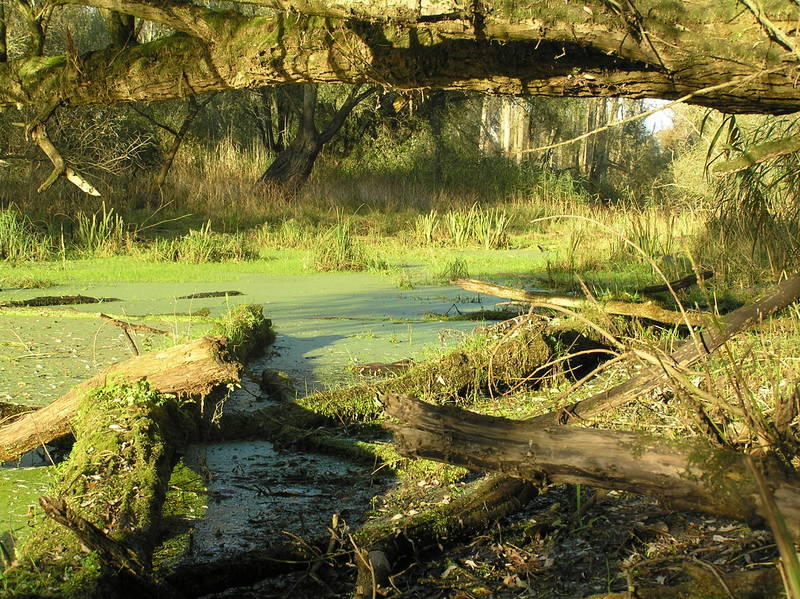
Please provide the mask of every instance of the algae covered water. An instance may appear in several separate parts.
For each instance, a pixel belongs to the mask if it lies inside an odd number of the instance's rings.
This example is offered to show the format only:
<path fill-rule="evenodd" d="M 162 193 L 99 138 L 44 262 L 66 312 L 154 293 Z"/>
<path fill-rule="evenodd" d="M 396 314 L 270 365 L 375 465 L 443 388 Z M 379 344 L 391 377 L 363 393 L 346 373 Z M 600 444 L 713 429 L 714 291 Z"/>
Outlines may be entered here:
<path fill-rule="evenodd" d="M 240 410 L 257 401 L 253 377 L 263 367 L 280 370 L 291 376 L 299 395 L 348 382 L 359 364 L 425 356 L 455 342 L 477 325 L 474 321 L 439 321 L 430 314 L 464 313 L 482 308 L 476 297 L 454 287 L 426 286 L 400 290 L 389 277 L 370 273 L 345 273 L 290 275 L 247 273 L 209 282 L 144 282 L 4 291 L 1 300 L 5 302 L 44 296 L 84 295 L 119 299 L 112 302 L 28 308 L 0 308 L 0 401 L 36 406 L 48 405 L 73 386 L 107 366 L 130 357 L 133 353 L 122 329 L 99 317 L 101 313 L 168 331 L 174 336 L 196 336 L 211 330 L 213 319 L 239 304 L 261 304 L 277 331 L 277 340 L 266 357 L 248 366 L 248 375 L 232 402 Z M 4 506 L 0 527 L 7 548 L 24 539 L 29 514 L 35 509 L 39 495 L 46 490 L 50 477 L 48 468 L 22 468 L 8 463 L 0 478 L 0 501 Z M 211 509 L 206 526 L 198 527 L 198 543 L 213 554 L 212 541 L 229 548 L 237 535 L 217 531 L 235 531 L 247 521 L 223 523 L 213 515 L 218 511 Z M 235 449 L 242 454 L 241 464 L 249 464 L 257 453 L 263 470 L 265 449 L 257 444 L 234 447 L 196 447 L 189 457 L 207 459 L 213 468 L 213 455 L 226 455 Z M 172 337 L 134 333 L 133 341 L 142 352 L 172 342 Z M 260 501 L 247 501 L 240 484 L 227 492 L 236 504 L 264 508 Z M 325 503 L 326 498 L 297 490 L 308 501 Z M 348 471 L 344 463 L 335 477 Z M 254 516 L 245 510 L 242 517 L 251 520 Z M 228 484 L 219 472 L 218 484 Z M 231 515 L 230 502 L 225 501 L 226 512 Z M 319 481 L 321 474 L 312 477 L 311 484 Z"/>

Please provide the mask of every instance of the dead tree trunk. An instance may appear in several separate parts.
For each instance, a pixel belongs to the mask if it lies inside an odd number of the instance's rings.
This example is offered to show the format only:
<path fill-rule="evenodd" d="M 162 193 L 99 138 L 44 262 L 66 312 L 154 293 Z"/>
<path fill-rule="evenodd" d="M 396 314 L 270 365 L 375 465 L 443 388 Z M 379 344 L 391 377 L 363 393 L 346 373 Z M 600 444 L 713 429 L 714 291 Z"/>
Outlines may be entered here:
<path fill-rule="evenodd" d="M 521 479 L 536 480 L 543 474 L 556 482 L 622 490 L 655 497 L 678 509 L 685 509 L 752 522 L 760 522 L 765 513 L 759 499 L 758 489 L 747 464 L 748 457 L 727 450 L 714 448 L 699 440 L 672 442 L 635 432 L 607 431 L 569 427 L 541 428 L 534 423 L 476 414 L 450 406 L 433 406 L 406 396 L 392 395 L 381 398 L 388 413 L 401 422 L 387 426 L 394 432 L 399 452 L 410 457 L 422 457 L 478 470 L 492 470 Z M 800 478 L 786 473 L 771 461 L 758 460 L 757 466 L 767 471 L 777 505 L 793 535 L 800 536 Z"/>
<path fill-rule="evenodd" d="M 323 131 L 318 131 L 316 123 L 317 101 L 318 89 L 316 85 L 305 85 L 303 91 L 303 106 L 298 131 L 294 140 L 282 151 L 259 179 L 258 184 L 276 183 L 288 191 L 295 191 L 307 180 L 311 173 L 316 160 L 323 147 L 341 128 L 352 110 L 363 100 L 378 90 L 375 86 L 362 91 L 360 85 L 353 86 L 345 100 Z"/>
<path fill-rule="evenodd" d="M 575 297 L 534 292 L 486 282 L 474 279 L 459 279 L 454 283 L 468 291 L 533 304 L 551 304 L 555 306 L 572 309 L 586 309 L 596 305 L 607 314 L 645 319 L 673 326 L 680 325 L 702 326 L 707 320 L 705 316 L 694 313 L 681 313 L 664 309 L 651 302 L 637 303 L 618 301 L 610 301 L 594 302 L 584 297 Z"/>
<path fill-rule="evenodd" d="M 75 387 L 50 405 L 25 415 L 4 427 L 0 428 L 0 461 L 14 460 L 23 453 L 71 432 L 71 423 L 76 413 L 78 404 L 89 390 L 102 386 L 108 381 L 131 382 L 146 379 L 156 391 L 187 397 L 191 396 L 204 397 L 216 387 L 238 380 L 239 365 L 225 361 L 222 357 L 225 347 L 219 338 L 201 338 L 184 344 L 135 357 L 110 367 L 94 377 Z"/>

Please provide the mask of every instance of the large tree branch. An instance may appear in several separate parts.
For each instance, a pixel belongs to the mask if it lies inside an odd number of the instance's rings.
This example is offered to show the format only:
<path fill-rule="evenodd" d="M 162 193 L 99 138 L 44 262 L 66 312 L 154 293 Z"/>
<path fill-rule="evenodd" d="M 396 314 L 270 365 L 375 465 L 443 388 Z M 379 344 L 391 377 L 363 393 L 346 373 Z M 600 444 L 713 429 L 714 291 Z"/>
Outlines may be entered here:
<path fill-rule="evenodd" d="M 81 0 L 88 3 L 178 25 L 196 37 L 178 35 L 135 47 L 89 53 L 72 62 L 59 57 L 28 59 L 0 65 L 0 105 L 37 103 L 55 96 L 68 105 L 160 100 L 225 89 L 312 82 L 368 83 L 403 89 L 437 88 L 507 95 L 655 97 L 673 99 L 728 81 L 731 85 L 691 97 L 690 102 L 732 112 L 785 113 L 800 109 L 800 96 L 795 87 L 796 64 L 781 63 L 777 56 L 758 68 L 736 58 L 741 44 L 763 48 L 762 58 L 770 47 L 779 48 L 759 31 L 753 36 L 744 31 L 739 42 L 723 58 L 708 58 L 701 49 L 689 54 L 687 43 L 669 53 L 661 46 L 658 52 L 669 69 L 652 66 L 653 57 L 634 60 L 635 50 L 625 51 L 624 35 L 607 44 L 593 40 L 588 28 L 582 39 L 579 23 L 572 28 L 572 39 L 567 42 L 560 20 L 531 32 L 529 41 L 507 34 L 520 24 L 510 20 L 503 31 L 454 21 L 419 24 L 409 27 L 360 21 L 313 18 L 292 14 L 246 18 L 232 13 L 219 13 L 183 4 L 152 4 L 143 0 Z"/>

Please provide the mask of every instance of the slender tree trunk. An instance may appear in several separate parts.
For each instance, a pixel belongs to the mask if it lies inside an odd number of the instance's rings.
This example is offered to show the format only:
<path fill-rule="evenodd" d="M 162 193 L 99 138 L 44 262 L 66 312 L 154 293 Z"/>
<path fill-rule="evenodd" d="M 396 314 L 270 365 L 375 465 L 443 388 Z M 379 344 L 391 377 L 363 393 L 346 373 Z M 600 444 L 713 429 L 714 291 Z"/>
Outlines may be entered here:
<path fill-rule="evenodd" d="M 209 103 L 213 97 L 213 94 L 201 102 L 197 102 L 193 95 L 189 99 L 189 109 L 179 129 L 175 133 L 173 142 L 167 151 L 164 156 L 164 160 L 156 180 L 156 186 L 161 189 L 171 168 L 178 151 L 184 139 L 195 119 L 205 105 Z"/>
<path fill-rule="evenodd" d="M 21 16 L 24 21 L 30 37 L 28 51 L 28 56 L 42 56 L 44 51 L 45 36 L 43 24 L 44 16 L 45 12 L 40 12 L 38 16 L 35 8 L 29 0 L 18 0 L 16 5 Z"/>

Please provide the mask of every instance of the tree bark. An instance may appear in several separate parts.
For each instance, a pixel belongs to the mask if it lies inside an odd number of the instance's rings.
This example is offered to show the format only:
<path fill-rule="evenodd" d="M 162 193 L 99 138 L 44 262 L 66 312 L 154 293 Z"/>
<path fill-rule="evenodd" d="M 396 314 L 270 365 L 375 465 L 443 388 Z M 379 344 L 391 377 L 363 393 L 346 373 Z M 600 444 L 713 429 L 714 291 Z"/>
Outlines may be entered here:
<path fill-rule="evenodd" d="M 0 63 L 6 63 L 8 58 L 7 29 L 7 25 L 5 7 L 5 2 L 0 0 Z"/>
<path fill-rule="evenodd" d="M 203 398 L 216 388 L 238 380 L 239 366 L 222 359 L 225 347 L 219 338 L 201 338 L 184 344 L 135 357 L 110 367 L 99 374 L 73 388 L 63 396 L 51 404 L 34 412 L 25 415 L 0 429 L 0 462 L 15 459 L 23 453 L 71 432 L 71 422 L 75 415 L 78 404 L 88 391 L 103 385 L 109 380 L 124 382 L 135 382 L 145 378 L 158 392 L 175 394 L 185 397 L 194 396 Z"/>
<path fill-rule="evenodd" d="M 649 0 L 637 3 L 643 29 L 656 35 L 632 34 L 625 9 L 610 3 L 587 5 L 576 0 L 508 5 L 495 1 L 465 9 L 456 2 L 425 3 L 412 7 L 392 2 L 342 2 L 330 7 L 313 1 L 281 6 L 299 7 L 308 12 L 249 17 L 171 0 L 60 0 L 64 4 L 80 4 L 117 11 L 173 27 L 183 34 L 128 48 L 89 53 L 71 60 L 55 57 L 14 61 L 0 66 L 0 105 L 36 103 L 54 97 L 66 105 L 152 101 L 218 90 L 300 82 L 368 83 L 403 89 L 432 88 L 475 91 L 503 95 L 659 97 L 670 100 L 689 95 L 688 101 L 730 112 L 787 113 L 800 109 L 800 96 L 796 92 L 796 62 L 785 60 L 785 50 L 753 25 L 752 15 L 732 4 L 724 6 L 710 0 L 678 5 Z M 769 15 L 772 22 L 784 27 L 796 19 L 797 7 L 789 2 L 782 11 Z M 401 15 L 396 21 L 385 21 L 393 14 Z M 318 13 L 326 18 L 307 17 Z"/>
<path fill-rule="evenodd" d="M 405 456 L 426 458 L 479 470 L 493 470 L 517 478 L 536 481 L 543 473 L 556 482 L 622 490 L 655 497 L 677 509 L 686 509 L 760 524 L 765 514 L 760 501 L 758 489 L 747 464 L 749 457 L 712 447 L 700 440 L 673 442 L 636 432 L 608 431 L 570 427 L 541 428 L 534 422 L 522 422 L 472 413 L 450 406 L 433 406 L 407 396 L 389 395 L 381 399 L 388 413 L 401 423 L 388 425 L 394 433 L 399 452 Z M 758 460 L 758 467 L 769 472 L 768 478 L 778 507 L 793 535 L 800 536 L 800 477 L 784 472 L 772 461 Z"/>

